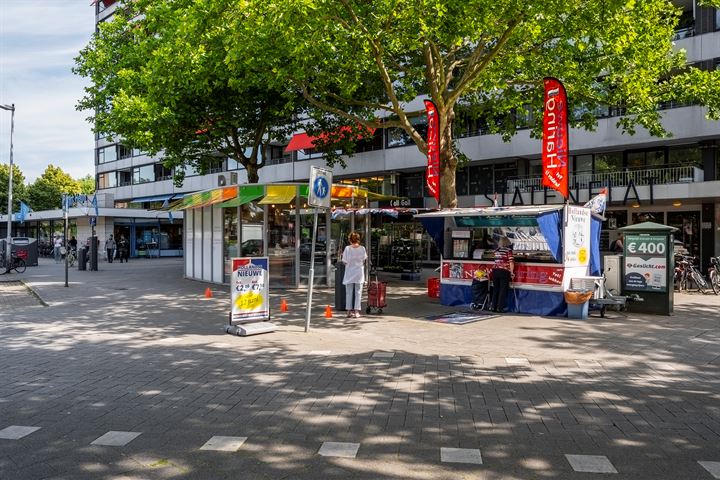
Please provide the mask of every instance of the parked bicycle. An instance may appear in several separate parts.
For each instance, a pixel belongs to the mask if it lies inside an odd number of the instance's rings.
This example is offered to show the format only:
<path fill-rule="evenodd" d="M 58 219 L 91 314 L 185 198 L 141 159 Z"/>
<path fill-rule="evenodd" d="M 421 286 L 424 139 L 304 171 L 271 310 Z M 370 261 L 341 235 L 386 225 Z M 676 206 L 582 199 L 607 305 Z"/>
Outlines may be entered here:
<path fill-rule="evenodd" d="M 720 257 L 711 257 L 711 262 L 710 266 L 708 270 L 708 274 L 709 280 L 711 284 L 716 292 L 720 292 Z"/>
<path fill-rule="evenodd" d="M 710 289 L 716 296 L 720 290 L 717 284 L 711 281 L 708 281 L 700 272 L 694 263 L 694 257 L 686 256 L 681 256 L 679 261 L 676 262 L 677 266 L 675 272 L 675 283 L 679 290 L 688 290 L 688 285 L 690 280 L 697 287 L 698 291 L 704 294 Z"/>
<path fill-rule="evenodd" d="M 20 274 L 25 272 L 26 268 L 26 264 L 24 260 L 12 252 L 10 262 L 7 262 L 5 253 L 0 254 L 0 275 L 3 274 L 10 273 L 13 269 L 15 272 Z"/>
<path fill-rule="evenodd" d="M 74 266 L 76 261 L 77 261 L 77 253 L 75 249 L 69 248 L 66 255 L 68 265 L 72 267 Z"/>

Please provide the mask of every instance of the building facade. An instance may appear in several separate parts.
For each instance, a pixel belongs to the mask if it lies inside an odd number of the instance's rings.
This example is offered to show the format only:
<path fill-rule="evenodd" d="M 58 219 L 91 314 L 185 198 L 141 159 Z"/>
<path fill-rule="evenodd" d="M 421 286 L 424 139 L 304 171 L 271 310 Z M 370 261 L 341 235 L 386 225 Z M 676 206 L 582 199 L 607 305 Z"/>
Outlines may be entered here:
<path fill-rule="evenodd" d="M 663 125 L 673 136 L 669 138 L 652 137 L 641 129 L 633 136 L 623 134 L 615 125 L 623 110 L 610 108 L 600 114 L 596 131 L 572 130 L 570 136 L 571 159 L 570 168 L 571 201 L 583 203 L 604 187 L 609 187 L 610 196 L 603 233 L 603 246 L 609 248 L 621 227 L 647 220 L 679 228 L 675 237 L 683 249 L 699 257 L 704 270 L 711 256 L 720 255 L 720 122 L 706 120 L 704 108 L 698 106 L 670 104 L 662 107 Z M 528 129 L 520 129 L 510 142 L 504 142 L 500 135 L 490 134 L 482 123 L 468 119 L 463 124 L 459 147 L 470 160 L 468 166 L 457 172 L 457 190 L 460 206 L 490 206 L 495 198 L 503 205 L 560 203 L 563 199 L 541 187 L 540 141 L 531 137 Z M 178 189 L 172 184 L 172 172 L 165 169 L 159 159 L 149 157 L 136 149 L 98 137 L 96 141 L 96 176 L 98 192 L 113 200 L 106 207 L 151 209 L 188 193 L 234 184 L 246 183 L 246 173 L 232 160 L 220 160 L 210 174 L 200 175 L 187 172 L 184 185 Z M 403 131 L 379 128 L 372 138 L 361 141 L 356 154 L 347 161 L 347 168 L 334 168 L 335 181 L 352 183 L 383 194 L 408 198 L 401 206 L 432 208 L 436 206 L 424 188 L 425 158 Z M 686 50 L 689 62 L 709 70 L 720 67 L 720 10 L 698 6 L 695 0 L 675 0 L 684 11 L 676 36 L 676 47 Z M 262 183 L 307 181 L 311 165 L 324 165 L 323 155 L 289 138 L 288 145 L 272 145 L 267 163 L 259 172 Z M 427 260 L 436 258 L 437 252 L 409 216 L 404 220 L 373 224 L 373 236 L 378 239 L 378 253 L 386 246 L 389 254 L 405 245 Z M 110 19 L 118 3 L 112 0 L 101 0 L 95 3 L 97 24 Z M 423 100 L 419 98 L 408 108 L 421 110 Z M 160 224 L 160 230 L 171 226 Z"/>

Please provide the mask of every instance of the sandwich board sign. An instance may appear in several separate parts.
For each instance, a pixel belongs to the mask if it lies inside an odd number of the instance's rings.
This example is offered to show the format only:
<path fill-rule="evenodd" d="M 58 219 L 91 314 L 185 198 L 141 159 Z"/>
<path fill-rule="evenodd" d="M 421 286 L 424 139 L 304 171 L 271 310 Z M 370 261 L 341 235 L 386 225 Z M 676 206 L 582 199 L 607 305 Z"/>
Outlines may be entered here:
<path fill-rule="evenodd" d="M 311 166 L 308 203 L 311 206 L 325 208 L 331 208 L 331 194 L 333 177 L 330 169 L 313 166 Z"/>
<path fill-rule="evenodd" d="M 277 327 L 268 321 L 270 317 L 269 296 L 269 257 L 244 257 L 232 259 L 231 302 L 230 324 L 226 327 L 226 332 L 234 335 L 245 336 L 274 331 Z"/>

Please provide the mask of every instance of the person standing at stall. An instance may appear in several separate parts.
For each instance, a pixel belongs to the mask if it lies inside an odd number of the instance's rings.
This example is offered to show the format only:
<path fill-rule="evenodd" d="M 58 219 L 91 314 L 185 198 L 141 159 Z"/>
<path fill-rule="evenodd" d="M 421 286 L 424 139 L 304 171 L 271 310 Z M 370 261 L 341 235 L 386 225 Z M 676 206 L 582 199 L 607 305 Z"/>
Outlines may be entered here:
<path fill-rule="evenodd" d="M 514 276 L 514 260 L 510 240 L 504 236 L 498 240 L 498 247 L 495 251 L 492 273 L 493 286 L 491 307 L 492 311 L 500 313 L 504 312 L 506 307 L 508 289 L 511 281 Z"/>
<path fill-rule="evenodd" d="M 348 237 L 350 245 L 346 246 L 342 255 L 342 260 L 345 265 L 345 270 L 343 283 L 346 287 L 346 305 L 348 318 L 360 318 L 361 298 L 362 287 L 365 280 L 364 271 L 364 265 L 367 258 L 367 254 L 365 248 L 360 243 L 361 237 L 358 232 L 351 232 Z"/>

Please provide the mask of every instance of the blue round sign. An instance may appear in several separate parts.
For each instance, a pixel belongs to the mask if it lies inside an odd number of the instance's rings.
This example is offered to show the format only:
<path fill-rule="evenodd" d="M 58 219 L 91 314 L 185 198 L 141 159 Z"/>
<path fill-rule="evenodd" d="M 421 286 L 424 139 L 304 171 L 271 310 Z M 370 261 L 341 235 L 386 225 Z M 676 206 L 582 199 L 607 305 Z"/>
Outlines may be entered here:
<path fill-rule="evenodd" d="M 313 192 L 316 197 L 320 199 L 325 199 L 328 195 L 330 190 L 328 182 L 325 177 L 320 176 L 315 179 L 313 186 Z"/>

